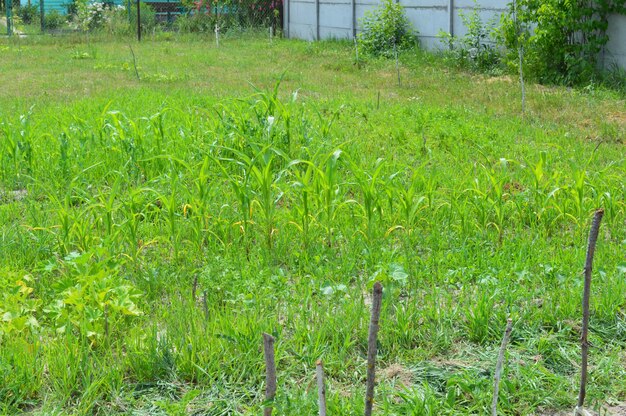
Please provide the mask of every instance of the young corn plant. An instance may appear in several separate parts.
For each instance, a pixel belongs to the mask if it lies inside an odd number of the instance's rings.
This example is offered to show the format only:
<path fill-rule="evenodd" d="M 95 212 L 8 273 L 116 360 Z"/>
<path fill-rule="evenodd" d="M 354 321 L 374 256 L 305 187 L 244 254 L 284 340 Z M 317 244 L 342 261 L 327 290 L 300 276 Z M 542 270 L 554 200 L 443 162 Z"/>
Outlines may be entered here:
<path fill-rule="evenodd" d="M 198 253 L 202 253 L 204 245 L 207 241 L 207 235 L 209 232 L 209 223 L 210 211 L 209 209 L 212 187 L 210 164 L 211 160 L 207 155 L 197 171 L 195 169 L 189 172 L 190 176 L 195 179 L 193 181 L 193 186 L 186 188 L 189 200 L 183 207 L 183 216 L 191 219 L 192 223 L 193 236 L 193 240 Z"/>
<path fill-rule="evenodd" d="M 400 215 L 397 220 L 398 222 L 388 229 L 386 235 L 398 231 L 403 233 L 403 242 L 406 260 L 411 272 L 415 271 L 413 267 L 414 263 L 413 258 L 415 255 L 414 245 L 415 241 L 414 237 L 420 216 L 423 211 L 427 209 L 427 197 L 419 193 L 423 180 L 421 169 L 415 169 L 412 174 L 407 183 L 401 183 L 398 176 L 394 176 L 395 182 L 392 182 L 388 188 L 389 195 L 396 203 Z"/>
<path fill-rule="evenodd" d="M 323 157 L 323 160 L 318 161 L 314 183 L 315 193 L 318 197 L 320 202 L 321 214 L 326 233 L 326 244 L 328 248 L 333 247 L 333 239 L 335 215 L 339 202 L 339 197 L 340 187 L 338 182 L 339 170 L 339 160 L 342 154 L 342 150 L 336 150 L 331 153 Z"/>
<path fill-rule="evenodd" d="M 264 221 L 265 237 L 267 249 L 270 254 L 273 252 L 273 237 L 277 211 L 277 205 L 283 196 L 283 193 L 278 186 L 278 184 L 285 171 L 276 172 L 274 165 L 280 163 L 279 158 L 286 159 L 285 155 L 276 149 L 265 147 L 259 152 L 251 162 L 250 175 L 254 181 L 255 197 L 252 204 L 259 207 Z"/>
<path fill-rule="evenodd" d="M 355 180 L 355 184 L 362 194 L 363 206 L 362 204 L 363 215 L 365 219 L 366 226 L 366 230 L 364 234 L 368 242 L 373 242 L 377 236 L 375 235 L 376 227 L 376 215 L 382 223 L 381 188 L 385 189 L 389 185 L 383 176 L 384 161 L 380 159 L 377 160 L 372 173 L 363 169 L 356 163 L 352 159 L 348 159 L 350 170 Z"/>
<path fill-rule="evenodd" d="M 293 160 L 288 164 L 287 169 L 294 178 L 291 184 L 298 194 L 299 198 L 298 203 L 294 204 L 293 211 L 298 218 L 291 222 L 297 226 L 302 235 L 305 252 L 308 252 L 310 244 L 310 231 L 311 223 L 314 218 L 312 214 L 311 199 L 311 195 L 315 193 L 314 181 L 317 174 L 317 166 L 311 161 L 303 160 Z"/>

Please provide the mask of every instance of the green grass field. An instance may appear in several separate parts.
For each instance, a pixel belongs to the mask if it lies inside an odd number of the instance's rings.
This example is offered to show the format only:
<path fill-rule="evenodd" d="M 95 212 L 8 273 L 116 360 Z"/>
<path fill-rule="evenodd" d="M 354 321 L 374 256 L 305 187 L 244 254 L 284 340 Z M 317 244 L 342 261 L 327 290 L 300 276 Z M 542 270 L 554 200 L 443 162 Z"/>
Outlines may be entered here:
<path fill-rule="evenodd" d="M 528 87 L 528 114 L 520 116 L 520 89 L 514 77 L 489 78 L 448 68 L 438 58 L 415 51 L 402 56 L 400 87 L 393 61 L 368 60 L 355 66 L 353 46 L 343 42 L 311 43 L 225 35 L 218 50 L 212 39 L 164 34 L 132 46 L 139 68 L 135 74 L 129 41 L 79 36 L 0 39 L 0 411 L 5 414 L 259 415 L 264 405 L 263 331 L 276 336 L 278 379 L 275 415 L 316 415 L 315 360 L 325 361 L 330 415 L 363 414 L 368 326 L 373 282 L 382 281 L 384 292 L 379 345 L 375 415 L 486 415 L 491 407 L 495 361 L 508 316 L 515 321 L 500 395 L 500 414 L 525 415 L 572 411 L 576 402 L 580 364 L 581 302 L 586 241 L 593 210 L 602 207 L 606 212 L 597 246 L 591 304 L 589 408 L 607 409 L 626 400 L 626 260 L 626 161 L 625 157 L 626 105 L 622 96 L 599 89 L 571 90 L 534 85 Z"/>

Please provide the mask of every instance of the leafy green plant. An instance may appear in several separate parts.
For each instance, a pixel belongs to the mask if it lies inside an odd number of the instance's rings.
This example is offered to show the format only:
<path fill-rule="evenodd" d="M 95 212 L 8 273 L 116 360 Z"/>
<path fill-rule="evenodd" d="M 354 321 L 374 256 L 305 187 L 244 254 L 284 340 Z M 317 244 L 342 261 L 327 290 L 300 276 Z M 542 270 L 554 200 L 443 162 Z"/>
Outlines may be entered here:
<path fill-rule="evenodd" d="M 616 13 L 626 13 L 626 6 L 623 1 L 607 0 L 594 1 L 576 0 L 569 1 L 555 0 L 542 1 L 534 0 L 517 0 L 517 10 L 514 10 L 513 3 L 509 3 L 509 11 L 502 18 L 498 42 L 507 49 L 506 62 L 509 67 L 518 68 L 518 49 L 520 45 L 524 48 L 524 57 L 525 72 L 530 77 L 541 82 L 571 84 L 587 83 L 596 78 L 598 73 L 598 55 L 609 40 L 607 33 L 609 15 Z"/>
<path fill-rule="evenodd" d="M 377 8 L 371 11 L 367 11 L 365 15 L 361 20 L 362 30 L 358 36 L 358 41 L 361 48 L 365 52 L 376 56 L 393 57 L 395 52 L 413 47 L 416 42 L 416 37 L 404 12 L 403 6 L 393 0 L 384 0 Z"/>
<path fill-rule="evenodd" d="M 175 20 L 174 24 L 177 30 L 182 33 L 213 33 L 215 28 L 216 19 L 213 15 L 202 13 L 195 13 L 191 14 L 185 14 L 180 16 Z"/>
<path fill-rule="evenodd" d="M 35 23 L 39 20 L 40 16 L 39 6 L 36 4 L 25 4 L 17 7 L 17 16 L 21 19 L 22 23 L 27 24 L 31 24 Z"/>
<path fill-rule="evenodd" d="M 45 28 L 51 30 L 59 29 L 65 25 L 67 21 L 65 16 L 60 13 L 56 10 L 51 10 L 45 14 Z"/>
<path fill-rule="evenodd" d="M 140 3 L 140 11 L 141 27 L 142 31 L 147 33 L 153 31 L 157 27 L 158 23 L 156 16 L 156 13 L 152 6 L 142 1 Z M 130 19 L 130 28 L 137 28 L 137 10 L 136 6 L 131 8 Z M 121 9 L 119 18 L 125 14 L 123 9 Z"/>
<path fill-rule="evenodd" d="M 455 64 L 464 67 L 477 71 L 491 71 L 497 68 L 501 58 L 492 38 L 496 25 L 495 19 L 485 23 L 480 16 L 481 8 L 477 1 L 475 0 L 473 9 L 469 14 L 462 11 L 458 12 L 467 31 L 463 36 L 454 36 L 446 32 L 440 32 L 439 36 L 442 42 L 449 49 L 444 51 L 445 56 L 452 60 Z"/>
<path fill-rule="evenodd" d="M 40 326 L 36 314 L 41 305 L 41 300 L 30 297 L 34 290 L 33 287 L 32 277 L 27 274 L 19 278 L 10 273 L 4 275 L 0 283 L 2 290 L 2 296 L 0 299 L 0 343 L 2 343 L 6 337 L 14 336 L 23 333 L 36 333 Z"/>
<path fill-rule="evenodd" d="M 51 302 L 43 308 L 44 313 L 53 324 L 57 332 L 78 331 L 95 345 L 105 340 L 112 332 L 120 330 L 127 318 L 139 316 L 142 312 L 138 309 L 137 302 L 141 294 L 131 283 L 125 282 L 119 273 L 119 264 L 107 259 L 98 259 L 98 254 L 80 254 L 73 251 L 58 263 L 48 266 L 48 270 L 58 273 L 59 278 L 51 287 L 54 292 Z"/>

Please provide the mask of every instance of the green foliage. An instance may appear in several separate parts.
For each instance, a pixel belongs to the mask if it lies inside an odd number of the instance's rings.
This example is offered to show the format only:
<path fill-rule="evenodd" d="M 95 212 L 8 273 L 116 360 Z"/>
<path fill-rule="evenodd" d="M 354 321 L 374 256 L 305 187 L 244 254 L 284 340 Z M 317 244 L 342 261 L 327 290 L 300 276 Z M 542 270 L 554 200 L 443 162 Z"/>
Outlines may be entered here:
<path fill-rule="evenodd" d="M 58 29 L 64 26 L 67 22 L 66 17 L 57 11 L 53 10 L 45 13 L 45 28 L 51 30 Z"/>
<path fill-rule="evenodd" d="M 29 5 L 25 4 L 17 8 L 17 12 L 16 14 L 21 20 L 25 24 L 31 24 L 35 23 L 39 20 L 40 16 L 40 12 L 38 4 L 33 4 Z"/>
<path fill-rule="evenodd" d="M 153 31 L 157 27 L 158 23 L 156 17 L 156 13 L 152 7 L 148 4 L 144 2 L 140 2 L 140 12 L 141 26 L 142 32 L 146 33 Z M 137 24 L 137 8 L 135 3 L 131 9 L 130 25 L 131 31 L 136 30 Z"/>
<path fill-rule="evenodd" d="M 365 16 L 361 19 L 362 30 L 358 37 L 359 44 L 363 51 L 376 56 L 393 57 L 395 49 L 399 51 L 413 47 L 416 42 L 416 37 L 412 30 L 411 26 L 405 15 L 403 6 L 393 0 L 384 0 L 376 9 L 366 12 Z"/>
<path fill-rule="evenodd" d="M 176 24 L 183 33 L 211 33 L 217 25 L 222 33 L 234 30 L 248 29 L 255 27 L 266 28 L 270 26 L 277 28 L 280 24 L 280 18 L 281 0 L 223 0 L 218 2 L 211 0 L 182 0 L 182 4 L 189 11 L 184 15 L 178 16 Z"/>
<path fill-rule="evenodd" d="M 524 48 L 524 71 L 530 78 L 546 83 L 573 84 L 588 83 L 598 76 L 598 55 L 608 41 L 607 31 L 609 14 L 626 12 L 626 6 L 623 1 L 612 0 L 589 1 L 585 0 L 517 0 L 516 19 L 513 2 L 509 4 L 509 11 L 502 18 L 499 41 L 507 50 L 506 62 L 512 68 L 518 68 L 518 48 Z"/>
<path fill-rule="evenodd" d="M 213 15 L 202 13 L 194 13 L 192 14 L 186 14 L 177 17 L 174 23 L 177 30 L 182 33 L 213 33 L 215 28 L 216 20 Z"/>
<path fill-rule="evenodd" d="M 128 35 L 136 32 L 136 28 L 131 26 L 128 16 L 128 11 L 123 7 L 121 8 L 112 8 L 106 12 L 106 19 L 104 25 L 104 31 L 112 35 Z"/>
<path fill-rule="evenodd" d="M 47 270 L 56 274 L 56 282 L 50 287 L 54 293 L 51 300 L 43 310 L 47 318 L 59 334 L 69 330 L 80 331 L 91 343 L 95 343 L 107 336 L 110 332 L 120 330 L 124 324 L 126 317 L 139 316 L 141 312 L 136 305 L 140 293 L 120 276 L 119 264 L 109 259 L 99 260 L 97 256 L 72 252 L 61 261 L 47 266 Z"/>
<path fill-rule="evenodd" d="M 41 305 L 41 300 L 35 299 L 30 296 L 33 291 L 33 280 L 31 276 L 27 274 L 18 277 L 13 273 L 8 273 L 4 272 L 0 284 L 0 288 L 2 292 L 0 300 L 0 343 L 2 343 L 7 336 L 14 336 L 18 334 L 31 333 L 36 333 L 39 323 L 35 315 Z"/>
<path fill-rule="evenodd" d="M 610 88 L 620 92 L 622 95 L 626 96 L 626 69 L 622 68 L 615 64 L 614 64 L 604 73 L 603 80 L 603 84 Z"/>
<path fill-rule="evenodd" d="M 444 51 L 444 55 L 456 65 L 476 71 L 488 72 L 493 71 L 498 68 L 501 58 L 500 54 L 494 45 L 492 37 L 496 26 L 496 22 L 492 20 L 486 23 L 483 22 L 480 15 L 481 9 L 476 0 L 472 11 L 468 14 L 461 10 L 459 14 L 467 31 L 463 36 L 454 36 L 446 32 L 440 32 L 439 36 L 442 42 L 448 49 Z"/>

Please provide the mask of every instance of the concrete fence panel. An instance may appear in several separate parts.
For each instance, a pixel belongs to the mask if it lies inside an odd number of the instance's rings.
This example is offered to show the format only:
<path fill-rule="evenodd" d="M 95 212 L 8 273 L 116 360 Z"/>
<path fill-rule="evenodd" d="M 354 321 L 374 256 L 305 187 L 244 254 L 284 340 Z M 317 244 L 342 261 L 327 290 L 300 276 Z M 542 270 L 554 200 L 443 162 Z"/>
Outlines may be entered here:
<path fill-rule="evenodd" d="M 380 4 L 380 0 L 285 0 L 286 15 L 285 30 L 289 37 L 307 40 L 326 39 L 351 39 L 361 28 L 360 22 L 367 11 L 373 9 Z M 468 32 L 461 15 L 469 15 L 475 8 L 474 0 L 398 0 L 404 8 L 408 19 L 417 32 L 421 46 L 429 50 L 445 47 L 438 36 L 442 32 L 450 33 L 456 36 L 462 36 Z M 626 16 L 612 16 L 609 23 L 609 33 L 610 40 L 603 55 L 604 67 L 616 64 L 626 69 Z M 497 27 L 501 16 L 506 10 L 506 2 L 499 0 L 481 0 L 479 3 L 481 20 L 485 24 L 492 21 Z"/>

